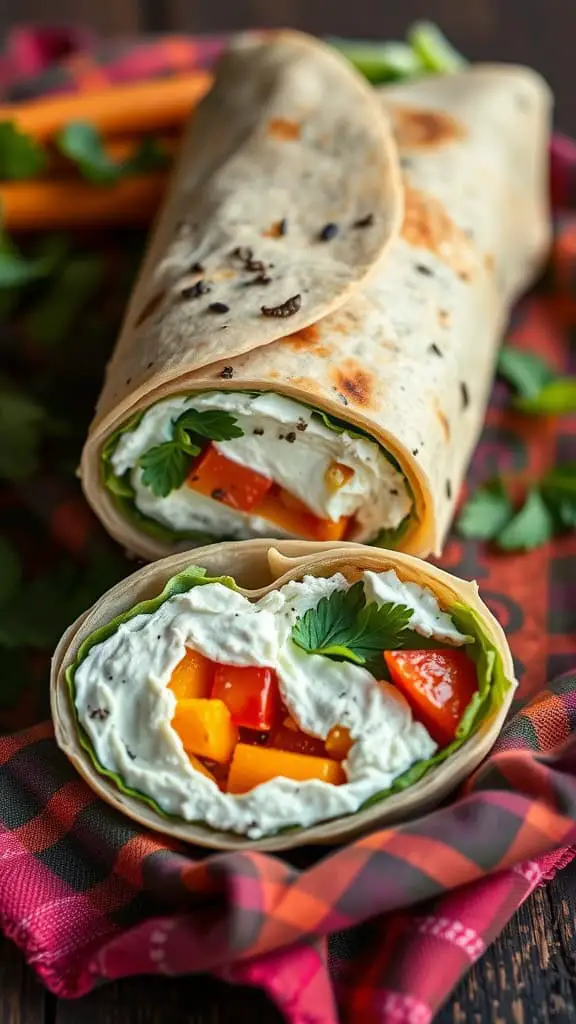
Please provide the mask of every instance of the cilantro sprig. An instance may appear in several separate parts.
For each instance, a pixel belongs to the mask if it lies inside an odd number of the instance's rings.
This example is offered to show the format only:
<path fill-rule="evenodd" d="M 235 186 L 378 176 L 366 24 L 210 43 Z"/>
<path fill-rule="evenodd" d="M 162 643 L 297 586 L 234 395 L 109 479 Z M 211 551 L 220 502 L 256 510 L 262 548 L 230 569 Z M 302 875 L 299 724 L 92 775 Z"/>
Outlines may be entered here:
<path fill-rule="evenodd" d="M 544 415 L 560 415 L 576 411 L 576 377 L 559 375 L 538 355 L 511 345 L 506 345 L 501 349 L 498 365 L 498 373 L 513 387 L 515 394 L 513 400 L 514 407 L 527 414 Z"/>
<path fill-rule="evenodd" d="M 294 624 L 291 635 L 293 642 L 308 653 L 322 655 L 341 660 L 347 660 L 359 665 L 383 666 L 382 651 L 401 648 L 405 639 L 413 639 L 413 633 L 408 628 L 414 610 L 401 604 L 386 603 L 379 605 L 374 602 L 367 603 L 363 584 L 360 580 L 347 590 L 336 590 L 328 596 L 321 599 L 316 607 L 308 610 Z"/>
<path fill-rule="evenodd" d="M 492 480 L 477 490 L 463 507 L 458 522 L 458 531 L 464 537 L 491 541 L 500 549 L 506 551 L 528 551 L 540 546 L 555 536 L 576 528 L 576 462 L 553 469 L 538 481 L 532 483 L 520 508 L 516 509 L 502 480 Z"/>
<path fill-rule="evenodd" d="M 91 123 L 82 121 L 74 121 L 65 126 L 56 137 L 55 144 L 60 153 L 73 163 L 81 175 L 90 182 L 101 185 L 112 185 L 124 178 L 156 169 L 166 163 L 167 157 L 157 142 L 149 138 L 144 139 L 125 160 L 116 161 L 105 150 L 101 135 Z"/>
<path fill-rule="evenodd" d="M 1 121 L 0 126 L 0 178 L 4 180 L 24 180 L 34 178 L 45 170 L 47 162 L 46 152 L 36 140 L 23 132 L 13 123 L 9 121 Z"/>
<path fill-rule="evenodd" d="M 220 410 L 202 410 L 188 409 L 173 424 L 173 435 L 171 440 L 153 447 L 141 455 L 138 463 L 142 471 L 142 483 L 151 489 L 157 497 L 166 497 L 181 486 L 189 473 L 194 457 L 200 453 L 206 440 L 223 441 L 243 436 L 243 432 L 232 413 Z"/>

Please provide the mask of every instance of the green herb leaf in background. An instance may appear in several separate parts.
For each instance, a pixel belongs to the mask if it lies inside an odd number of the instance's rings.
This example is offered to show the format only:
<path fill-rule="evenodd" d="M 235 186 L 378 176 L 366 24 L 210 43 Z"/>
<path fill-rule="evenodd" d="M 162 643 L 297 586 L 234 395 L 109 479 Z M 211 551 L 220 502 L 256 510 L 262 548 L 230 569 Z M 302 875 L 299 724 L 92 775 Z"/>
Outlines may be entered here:
<path fill-rule="evenodd" d="M 309 653 L 345 659 L 362 665 L 375 657 L 380 657 L 384 650 L 398 648 L 402 643 L 402 637 L 413 615 L 413 610 L 403 605 L 366 603 L 363 584 L 360 580 L 347 590 L 336 590 L 330 595 L 321 599 L 317 606 L 305 612 L 294 624 L 291 635 L 293 642 Z"/>
<path fill-rule="evenodd" d="M 427 21 L 419 21 L 409 28 L 407 34 L 407 40 L 427 72 L 445 74 L 457 72 L 467 65 L 467 60 L 455 49 L 438 27 L 434 23 Z"/>
<path fill-rule="evenodd" d="M 105 268 L 103 259 L 96 254 L 85 254 L 72 257 L 63 267 L 52 283 L 50 288 L 32 309 L 26 319 L 25 325 L 30 338 L 44 349 L 52 349 L 67 338 L 78 316 L 98 291 L 103 281 Z"/>
<path fill-rule="evenodd" d="M 43 436 L 50 426 L 50 419 L 45 409 L 30 397 L 22 392 L 18 392 L 0 383 L 0 476 L 12 480 L 24 480 L 36 470 L 38 459 L 38 450 Z"/>
<path fill-rule="evenodd" d="M 61 263 L 68 251 L 69 242 L 67 238 L 59 234 L 52 234 L 41 237 L 34 253 L 29 256 L 24 255 L 4 232 L 0 232 L 0 289 L 14 289 L 38 280 L 49 277 Z"/>
<path fill-rule="evenodd" d="M 501 349 L 498 364 L 498 373 L 507 380 L 515 390 L 514 407 L 525 413 L 547 415 L 560 415 L 576 411 L 576 378 L 568 376 L 564 377 L 557 374 L 540 356 L 508 344 Z"/>
<path fill-rule="evenodd" d="M 23 180 L 35 178 L 45 170 L 47 163 L 46 151 L 37 143 L 35 139 L 19 130 L 15 123 L 8 121 L 0 121 L 0 180 Z"/>
<path fill-rule="evenodd" d="M 558 528 L 576 529 L 576 462 L 562 465 L 551 470 L 543 479 L 540 486 L 540 491 L 548 508 L 556 520 Z"/>
<path fill-rule="evenodd" d="M 59 151 L 71 161 L 86 180 L 98 185 L 112 185 L 124 178 L 154 170 L 166 163 L 167 158 L 160 145 L 154 139 L 144 139 L 125 161 L 115 161 L 107 154 L 99 131 L 90 122 L 74 121 L 65 126 L 57 136 L 55 142 Z"/>
<path fill-rule="evenodd" d="M 349 41 L 331 37 L 328 42 L 345 56 L 371 83 L 375 84 L 412 78 L 426 73 L 426 69 L 413 49 L 409 44 L 400 42 L 388 42 L 382 43 L 371 41 L 353 40 Z"/>
<path fill-rule="evenodd" d="M 512 517 L 513 513 L 513 506 L 501 481 L 493 480 L 476 491 L 463 507 L 458 523 L 459 532 L 463 536 L 486 540 L 494 538 Z"/>
<path fill-rule="evenodd" d="M 550 540 L 554 531 L 554 524 L 553 519 L 541 495 L 537 489 L 532 489 L 527 495 L 524 505 L 498 535 L 498 545 L 503 549 L 508 551 L 519 550 L 527 551 L 540 546 Z"/>
<path fill-rule="evenodd" d="M 183 449 L 177 441 L 171 441 L 152 447 L 140 457 L 139 464 L 142 469 L 142 483 L 151 489 L 153 493 L 159 497 L 166 497 L 174 490 L 178 489 L 184 482 L 188 474 L 194 454 L 198 453 L 200 449 L 188 452 Z"/>

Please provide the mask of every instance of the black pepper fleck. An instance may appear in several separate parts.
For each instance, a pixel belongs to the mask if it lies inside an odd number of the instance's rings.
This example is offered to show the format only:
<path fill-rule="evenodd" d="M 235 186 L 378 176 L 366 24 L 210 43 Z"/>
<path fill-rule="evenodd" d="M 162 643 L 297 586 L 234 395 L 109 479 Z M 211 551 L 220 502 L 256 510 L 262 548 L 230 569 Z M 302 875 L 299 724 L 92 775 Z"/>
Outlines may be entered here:
<path fill-rule="evenodd" d="M 412 455 L 417 457 L 419 450 L 420 449 L 416 448 L 412 450 Z"/>
<path fill-rule="evenodd" d="M 223 379 L 231 379 L 233 376 L 233 368 L 230 366 L 225 366 L 219 374 L 219 377 Z"/>
<path fill-rule="evenodd" d="M 364 228 L 372 226 L 374 222 L 374 213 L 368 213 L 368 214 L 354 222 L 354 228 Z"/>
<path fill-rule="evenodd" d="M 333 222 L 329 222 L 321 230 L 318 237 L 320 241 L 327 242 L 333 239 L 339 232 L 339 228 L 337 224 Z"/>
<path fill-rule="evenodd" d="M 131 383 L 132 379 L 132 377 L 128 377 L 125 382 L 126 385 L 129 385 Z"/>
<path fill-rule="evenodd" d="M 299 419 L 296 425 L 296 429 L 300 431 L 304 431 L 308 428 L 308 424 L 304 419 L 300 418 Z"/>
<path fill-rule="evenodd" d="M 190 273 L 204 273 L 205 269 L 203 265 L 197 261 L 190 266 Z"/>
<path fill-rule="evenodd" d="M 469 406 L 470 400 L 470 395 L 468 387 L 465 382 L 461 382 L 460 385 L 462 400 L 462 406 L 464 410 Z"/>
<path fill-rule="evenodd" d="M 278 231 L 280 236 L 283 236 L 287 234 L 288 227 L 286 218 L 282 218 L 278 225 Z"/>
<path fill-rule="evenodd" d="M 277 306 L 273 307 L 261 306 L 261 312 L 263 316 L 277 318 L 284 318 L 293 315 L 299 311 L 302 305 L 301 294 L 296 294 Z"/>
<path fill-rule="evenodd" d="M 390 495 L 395 496 L 399 495 L 398 494 L 398 490 L 396 489 L 390 489 Z"/>
<path fill-rule="evenodd" d="M 292 431 L 285 435 L 285 440 L 290 443 L 294 443 L 296 439 L 296 433 Z"/>
<path fill-rule="evenodd" d="M 180 292 L 180 298 L 184 300 L 197 298 L 210 292 L 211 288 L 204 280 L 200 280 L 194 284 L 185 288 Z"/>
<path fill-rule="evenodd" d="M 128 755 L 131 760 L 135 760 L 136 759 L 136 755 L 131 752 L 131 751 L 126 744 L 125 746 L 127 755 Z"/>
<path fill-rule="evenodd" d="M 421 274 L 427 276 L 433 276 L 434 272 L 432 269 L 423 264 L 416 264 L 415 267 L 416 271 Z"/>
<path fill-rule="evenodd" d="M 105 708 L 95 708 L 89 715 L 90 719 L 94 720 L 103 721 L 109 717 L 110 711 Z"/>
<path fill-rule="evenodd" d="M 258 427 L 253 429 L 253 434 L 259 436 L 265 435 L 264 434 L 264 429 L 260 427 Z"/>
<path fill-rule="evenodd" d="M 451 499 L 452 495 L 452 486 L 450 481 L 446 479 L 446 494 L 448 499 Z"/>
<path fill-rule="evenodd" d="M 211 492 L 211 496 L 214 500 L 218 500 L 222 501 L 226 496 L 226 491 L 221 488 L 216 488 Z"/>
<path fill-rule="evenodd" d="M 154 361 L 151 361 L 147 363 L 147 367 L 145 368 L 150 369 L 154 365 Z"/>
<path fill-rule="evenodd" d="M 441 358 L 443 354 L 440 348 L 434 343 L 432 343 L 429 348 L 429 352 L 430 351 Z"/>
<path fill-rule="evenodd" d="M 229 306 L 224 303 L 220 302 L 213 302 L 209 304 L 208 309 L 211 312 L 218 314 L 223 314 L 229 312 Z"/>

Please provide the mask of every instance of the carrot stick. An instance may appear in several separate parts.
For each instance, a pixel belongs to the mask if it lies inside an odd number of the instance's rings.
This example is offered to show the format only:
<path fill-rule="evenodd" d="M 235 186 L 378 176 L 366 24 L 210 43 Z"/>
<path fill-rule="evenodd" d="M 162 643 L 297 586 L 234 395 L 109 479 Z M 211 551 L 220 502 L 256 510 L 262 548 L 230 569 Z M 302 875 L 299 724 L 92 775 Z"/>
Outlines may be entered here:
<path fill-rule="evenodd" d="M 147 225 L 156 211 L 164 194 L 168 175 L 162 172 L 127 178 L 110 187 L 98 186 L 80 181 L 58 181 L 42 180 L 0 184 L 0 208 L 4 227 L 8 230 L 27 230 L 63 228 L 104 227 L 133 224 L 138 225 Z"/>
<path fill-rule="evenodd" d="M 39 140 L 48 140 L 69 122 L 76 120 L 88 121 L 103 134 L 131 134 L 157 132 L 183 123 L 211 84 L 211 74 L 200 70 L 190 74 L 167 79 L 145 81 L 133 84 L 112 86 L 102 91 L 73 94 L 61 94 L 12 106 L 0 106 L 0 121 L 13 121 L 24 132 Z"/>

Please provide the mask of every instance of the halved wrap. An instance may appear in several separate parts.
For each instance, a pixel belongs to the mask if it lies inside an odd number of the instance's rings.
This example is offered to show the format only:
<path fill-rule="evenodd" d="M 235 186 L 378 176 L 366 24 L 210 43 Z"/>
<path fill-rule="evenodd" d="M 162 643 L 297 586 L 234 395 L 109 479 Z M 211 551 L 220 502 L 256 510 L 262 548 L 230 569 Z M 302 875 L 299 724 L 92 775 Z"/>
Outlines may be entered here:
<path fill-rule="evenodd" d="M 550 96 L 544 81 L 529 69 L 494 65 L 372 90 L 348 64 L 322 44 L 297 33 L 275 32 L 240 39 L 219 68 L 213 89 L 194 115 L 111 361 L 80 466 L 86 498 L 115 538 L 144 557 L 155 558 L 202 540 L 264 536 L 373 542 L 423 555 L 441 550 L 465 470 L 483 421 L 498 346 L 512 302 L 539 271 L 548 246 L 547 166 Z"/>
<path fill-rule="evenodd" d="M 103 799 L 148 827 L 207 847 L 281 849 L 308 843 L 335 842 L 432 807 L 460 783 L 485 756 L 501 728 L 515 688 L 513 664 L 504 633 L 478 595 L 478 588 L 410 555 L 358 545 L 259 540 L 212 545 L 149 564 L 110 590 L 66 632 L 53 658 L 51 697 L 57 742 L 89 784 Z"/>

